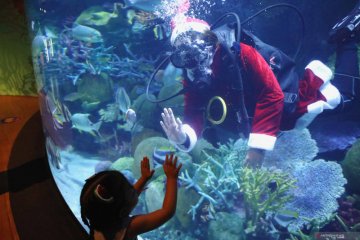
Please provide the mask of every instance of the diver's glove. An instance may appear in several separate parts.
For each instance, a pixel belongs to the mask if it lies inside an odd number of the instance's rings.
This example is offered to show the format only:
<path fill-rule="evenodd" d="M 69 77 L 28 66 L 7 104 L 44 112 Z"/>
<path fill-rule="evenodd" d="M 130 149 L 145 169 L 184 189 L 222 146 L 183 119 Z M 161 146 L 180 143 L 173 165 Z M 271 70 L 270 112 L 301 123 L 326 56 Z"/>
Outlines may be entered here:
<path fill-rule="evenodd" d="M 164 121 L 160 121 L 160 123 L 167 136 L 169 140 L 175 144 L 181 144 L 185 143 L 186 139 L 186 134 L 182 127 L 183 124 L 179 118 L 175 119 L 174 115 L 171 108 L 166 109 L 165 107 L 164 110 L 162 114 L 161 115 Z"/>
<path fill-rule="evenodd" d="M 179 150 L 183 151 L 188 152 L 194 147 L 197 140 L 197 137 L 195 132 L 189 125 L 185 124 L 183 124 L 181 120 L 179 118 L 175 119 L 174 115 L 171 108 L 164 108 L 164 110 L 162 114 L 161 115 L 164 121 L 160 121 L 160 125 L 161 125 L 170 142 L 172 142 Z"/>

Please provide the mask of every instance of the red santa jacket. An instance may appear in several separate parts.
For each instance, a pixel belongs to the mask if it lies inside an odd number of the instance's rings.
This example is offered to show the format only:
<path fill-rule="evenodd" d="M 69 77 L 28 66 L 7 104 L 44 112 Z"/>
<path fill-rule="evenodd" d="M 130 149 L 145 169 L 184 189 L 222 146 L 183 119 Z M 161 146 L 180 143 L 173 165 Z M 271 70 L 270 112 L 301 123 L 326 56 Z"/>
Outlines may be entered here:
<path fill-rule="evenodd" d="M 320 113 L 325 109 L 333 109 L 340 103 L 340 92 L 329 82 L 332 77 L 332 73 L 329 68 L 319 61 L 315 60 L 309 63 L 305 68 L 305 73 L 303 77 L 299 82 L 298 100 L 295 111 L 283 115 L 284 99 L 284 95 L 276 78 L 266 61 L 263 58 L 253 47 L 240 43 L 241 51 L 239 58 L 242 64 L 243 68 L 242 76 L 245 87 L 244 92 L 245 104 L 251 116 L 251 130 L 248 143 L 249 147 L 272 150 L 275 144 L 277 134 L 281 130 L 288 130 L 294 128 L 301 128 L 305 127 L 313 120 L 316 115 Z M 204 125 L 206 119 L 204 112 L 211 96 L 220 96 L 225 99 L 229 110 L 238 105 L 240 91 L 234 91 L 228 78 L 232 79 L 226 74 L 227 68 L 221 53 L 221 47 L 216 50 L 213 62 L 211 66 L 212 72 L 212 87 L 209 92 L 188 91 L 185 95 L 185 122 L 189 123 L 199 137 Z M 234 121 L 226 127 L 232 128 L 233 132 L 237 130 L 236 122 Z M 189 83 L 184 81 L 185 88 Z M 232 115 L 226 118 L 232 118 Z"/>
<path fill-rule="evenodd" d="M 250 46 L 240 43 L 241 51 L 240 59 L 244 68 L 243 81 L 245 85 L 250 85 L 251 92 L 245 92 L 245 105 L 255 108 L 250 111 L 253 116 L 251 123 L 251 132 L 249 138 L 249 146 L 259 148 L 270 150 L 272 149 L 276 140 L 276 136 L 279 131 L 283 109 L 283 101 L 284 95 L 272 71 L 266 62 L 258 52 Z M 205 96 L 220 96 L 226 99 L 226 103 L 230 109 L 232 105 L 237 105 L 233 102 L 238 100 L 239 92 L 231 90 L 231 84 L 227 80 L 222 78 L 226 69 L 221 58 L 221 48 L 219 47 L 216 51 L 211 67 L 212 71 L 212 84 L 216 86 L 211 88 L 212 93 L 204 93 L 189 91 L 185 94 L 185 121 L 190 124 L 199 136 L 206 120 L 204 118 L 204 109 L 208 103 L 209 97 Z M 235 130 L 238 126 L 231 126 Z M 235 116 L 226 116 L 230 118 Z M 185 86 L 188 84 L 184 82 Z"/>

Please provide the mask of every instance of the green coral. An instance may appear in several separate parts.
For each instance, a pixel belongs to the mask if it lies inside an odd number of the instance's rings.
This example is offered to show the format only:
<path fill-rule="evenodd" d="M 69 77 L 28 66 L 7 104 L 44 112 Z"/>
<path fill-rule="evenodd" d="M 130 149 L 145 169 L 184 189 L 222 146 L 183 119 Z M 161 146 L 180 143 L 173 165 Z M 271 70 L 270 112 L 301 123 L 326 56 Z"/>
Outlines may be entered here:
<path fill-rule="evenodd" d="M 344 160 L 343 160 L 341 164 L 343 171 L 343 173 L 348 182 L 347 187 L 350 190 L 358 194 L 360 193 L 360 183 L 359 185 L 360 179 L 360 140 L 358 140 L 347 153 Z"/>
<path fill-rule="evenodd" d="M 157 105 L 147 100 L 147 98 L 146 94 L 143 94 L 133 101 L 132 109 L 134 109 L 137 114 L 137 118 L 140 119 L 140 123 L 146 128 L 152 128 L 156 129 L 157 128 L 159 124 L 158 120 L 155 116 L 159 115 L 161 113 L 157 114 L 156 110 Z M 149 95 L 152 96 L 154 95 Z"/>
<path fill-rule="evenodd" d="M 115 170 L 119 171 L 126 170 L 132 170 L 133 166 L 135 161 L 134 158 L 130 157 L 121 157 L 113 163 L 111 164 L 110 169 L 111 170 Z"/>
<path fill-rule="evenodd" d="M 293 179 L 287 174 L 280 171 L 270 171 L 267 169 L 253 169 L 245 167 L 239 171 L 241 185 L 240 190 L 243 193 L 247 220 L 245 232 L 248 233 L 252 233 L 258 230 L 261 219 L 265 219 L 265 214 L 268 212 L 276 212 L 284 207 L 284 206 L 292 197 L 286 194 L 290 189 L 294 187 L 295 180 Z M 275 184 L 274 188 L 269 187 L 270 184 Z"/>
<path fill-rule="evenodd" d="M 94 102 L 106 102 L 112 100 L 113 96 L 113 83 L 111 79 L 107 74 L 94 74 L 86 73 L 81 76 L 77 83 L 77 89 L 79 94 L 82 101 L 86 101 L 91 103 Z"/>
<path fill-rule="evenodd" d="M 120 116 L 120 112 L 118 107 L 117 104 L 107 104 L 107 105 L 106 109 L 100 109 L 98 112 L 100 116 L 100 120 L 104 122 L 112 122 L 117 121 L 121 119 Z"/>

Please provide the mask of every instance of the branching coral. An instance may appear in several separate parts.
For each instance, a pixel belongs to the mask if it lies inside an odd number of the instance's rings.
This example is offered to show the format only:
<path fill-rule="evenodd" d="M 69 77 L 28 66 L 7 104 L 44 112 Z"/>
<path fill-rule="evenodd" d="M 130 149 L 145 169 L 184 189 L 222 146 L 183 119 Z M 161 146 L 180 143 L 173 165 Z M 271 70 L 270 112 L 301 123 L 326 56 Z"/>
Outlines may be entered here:
<path fill-rule="evenodd" d="M 146 59 L 142 57 L 137 57 L 129 51 L 130 58 L 127 57 L 121 58 L 116 54 L 114 52 L 115 47 L 111 46 L 107 47 L 102 43 L 100 43 L 96 46 L 90 46 L 87 44 L 74 38 L 71 29 L 64 29 L 59 35 L 58 40 L 54 43 L 56 55 L 57 56 L 50 59 L 45 68 L 45 73 L 50 74 L 56 74 L 60 80 L 71 81 L 75 85 L 81 75 L 87 73 L 95 75 L 104 74 L 108 75 L 113 79 L 119 79 L 123 80 L 125 78 L 132 82 L 132 84 L 145 84 L 144 79 L 149 78 L 153 70 L 153 66 L 156 60 L 157 59 Z"/>
<path fill-rule="evenodd" d="M 246 142 L 243 141 L 235 143 L 230 140 L 228 144 L 222 145 L 217 149 L 207 151 L 203 150 L 203 156 L 205 156 L 205 160 L 203 164 L 195 164 L 196 168 L 194 172 L 190 173 L 187 171 L 181 174 L 180 178 L 183 182 L 186 188 L 192 188 L 201 196 L 198 202 L 190 208 L 189 212 L 194 220 L 198 211 L 198 209 L 202 204 L 206 200 L 212 204 L 216 210 L 222 209 L 231 210 L 236 194 L 233 193 L 239 192 L 240 184 L 235 172 L 241 165 L 241 161 L 245 156 L 245 148 L 239 146 L 246 146 Z M 239 148 L 234 148 L 235 144 L 238 144 Z"/>
<path fill-rule="evenodd" d="M 291 195 L 287 194 L 290 189 L 294 187 L 294 180 L 287 174 L 280 171 L 270 171 L 267 169 L 257 169 L 243 168 L 240 172 L 240 178 L 241 186 L 240 190 L 244 196 L 247 224 L 245 231 L 247 233 L 251 233 L 257 231 L 260 224 L 260 220 L 265 218 L 265 214 L 268 212 L 275 212 L 283 208 L 286 203 L 291 199 Z"/>
<path fill-rule="evenodd" d="M 297 166 L 291 174 L 297 180 L 295 185 L 296 187 L 290 193 L 294 198 L 286 204 L 284 208 L 296 211 L 300 216 L 291 222 L 288 227 L 289 231 L 296 232 L 304 226 L 309 226 L 310 220 L 316 220 L 319 222 L 326 222 L 339 207 L 336 199 L 340 197 L 344 192 L 344 185 L 347 181 L 343 176 L 341 166 L 334 162 L 327 162 L 323 160 L 317 160 Z"/>

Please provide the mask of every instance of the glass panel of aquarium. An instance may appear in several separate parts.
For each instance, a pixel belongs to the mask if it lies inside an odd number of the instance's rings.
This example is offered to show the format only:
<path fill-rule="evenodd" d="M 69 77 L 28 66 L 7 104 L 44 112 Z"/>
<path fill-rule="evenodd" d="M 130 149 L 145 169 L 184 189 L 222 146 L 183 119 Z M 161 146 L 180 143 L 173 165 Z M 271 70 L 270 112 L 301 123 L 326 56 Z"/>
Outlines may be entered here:
<path fill-rule="evenodd" d="M 267 1 L 144 0 L 100 1 L 60 0 L 28 0 L 26 6 L 32 49 L 32 57 L 40 103 L 49 165 L 57 186 L 72 212 L 88 232 L 89 228 L 83 220 L 100 232 L 107 232 L 96 221 L 112 225 L 116 220 L 116 232 L 132 232 L 129 215 L 149 214 L 160 209 L 170 216 L 176 201 L 176 210 L 170 221 L 155 214 L 147 216 L 164 224 L 143 230 L 138 239 L 211 239 L 304 239 L 315 236 L 319 239 L 326 239 L 317 232 L 349 234 L 359 230 L 359 188 L 360 172 L 358 139 L 360 135 L 359 112 L 359 76 L 356 44 L 358 11 L 357 7 L 345 20 L 343 14 L 353 8 L 356 1 L 327 3 L 326 9 L 319 1 L 303 1 L 291 4 L 272 1 L 275 5 L 263 5 Z M 131 185 L 100 182 L 89 179 L 82 207 L 79 198 L 86 180 L 94 175 L 109 170 L 122 174 Z M 165 157 L 174 154 L 182 165 L 177 177 Z M 333 30 L 328 44 L 328 32 L 335 23 L 343 19 Z M 140 192 L 138 202 L 134 193 L 132 185 Z M 170 189 L 177 188 L 177 201 Z M 149 167 L 142 161 L 145 156 L 149 159 Z"/>

